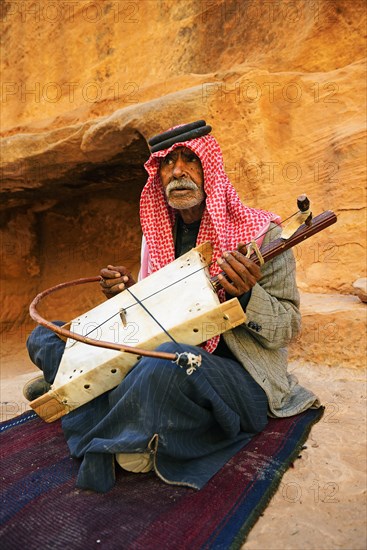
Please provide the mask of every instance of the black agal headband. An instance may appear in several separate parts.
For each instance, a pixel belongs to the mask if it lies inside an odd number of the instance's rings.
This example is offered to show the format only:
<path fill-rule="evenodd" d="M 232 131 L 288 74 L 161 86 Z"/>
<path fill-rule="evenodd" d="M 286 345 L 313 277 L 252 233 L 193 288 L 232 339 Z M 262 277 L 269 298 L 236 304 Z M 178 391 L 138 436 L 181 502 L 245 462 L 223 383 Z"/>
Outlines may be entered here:
<path fill-rule="evenodd" d="M 205 120 L 199 120 L 162 133 L 154 136 L 147 141 L 150 147 L 150 152 L 152 153 L 169 148 L 172 145 L 179 142 L 183 142 L 204 136 L 212 131 L 212 127 L 206 124 Z"/>

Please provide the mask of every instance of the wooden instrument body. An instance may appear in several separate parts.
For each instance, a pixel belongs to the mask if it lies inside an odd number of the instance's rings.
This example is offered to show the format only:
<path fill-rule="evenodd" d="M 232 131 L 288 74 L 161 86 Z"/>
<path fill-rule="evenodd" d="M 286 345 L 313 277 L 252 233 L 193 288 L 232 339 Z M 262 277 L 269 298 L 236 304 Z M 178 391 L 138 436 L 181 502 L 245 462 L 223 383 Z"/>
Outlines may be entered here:
<path fill-rule="evenodd" d="M 155 273 L 135 284 L 130 290 L 146 307 L 177 342 L 187 344 L 198 345 L 213 337 L 246 322 L 246 316 L 237 298 L 220 303 L 210 278 L 207 266 L 211 262 L 212 248 L 210 243 L 205 243 L 193 249 Z M 69 338 L 66 343 L 65 349 L 54 384 L 49 392 L 29 404 L 45 421 L 51 422 L 117 386 L 140 358 L 128 353 L 91 346 Z M 129 345 L 152 350 L 171 339 L 126 289 L 119 294 L 72 321 L 70 330 L 75 333 L 101 340 Z"/>

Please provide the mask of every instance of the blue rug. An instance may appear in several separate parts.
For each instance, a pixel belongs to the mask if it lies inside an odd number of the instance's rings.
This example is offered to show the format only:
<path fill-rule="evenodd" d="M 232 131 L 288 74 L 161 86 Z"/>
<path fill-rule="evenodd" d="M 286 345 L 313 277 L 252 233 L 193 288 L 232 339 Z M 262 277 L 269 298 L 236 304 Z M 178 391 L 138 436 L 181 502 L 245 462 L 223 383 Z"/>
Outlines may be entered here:
<path fill-rule="evenodd" d="M 113 549 L 120 550 L 165 550 L 238 549 L 275 492 L 284 473 L 298 456 L 313 424 L 320 420 L 324 409 L 312 409 L 293 417 L 282 419 L 270 419 L 267 427 L 225 465 L 207 484 L 201 491 L 165 484 L 152 472 L 145 474 L 134 474 L 118 469 L 116 486 L 109 493 L 101 494 L 75 489 L 75 482 L 80 462 L 71 458 L 58 421 L 52 424 L 45 423 L 32 411 L 0 424 L 1 442 L 1 503 L 0 547 L 4 550 L 26 549 L 69 550 Z"/>

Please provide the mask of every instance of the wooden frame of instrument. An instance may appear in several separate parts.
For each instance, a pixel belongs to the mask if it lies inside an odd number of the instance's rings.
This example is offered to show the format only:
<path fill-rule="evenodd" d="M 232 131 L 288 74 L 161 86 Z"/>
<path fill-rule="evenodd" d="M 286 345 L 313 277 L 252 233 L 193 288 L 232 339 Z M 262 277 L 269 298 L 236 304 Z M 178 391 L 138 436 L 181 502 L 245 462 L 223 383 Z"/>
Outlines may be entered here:
<path fill-rule="evenodd" d="M 211 262 L 212 248 L 210 243 L 203 243 L 148 277 L 135 284 L 132 288 L 134 294 L 146 307 L 177 342 L 194 345 L 198 345 L 213 337 L 246 322 L 246 316 L 237 298 L 221 303 L 213 286 L 207 266 Z M 139 360 L 139 356 L 116 350 L 97 347 L 69 338 L 66 342 L 65 350 L 54 382 L 49 392 L 30 403 L 35 412 L 47 422 L 51 422 L 90 401 L 99 395 L 116 387 Z M 168 336 L 126 290 L 70 322 L 70 332 L 106 342 L 119 343 L 143 347 L 147 350 L 154 350 L 161 344 L 170 340 Z M 185 352 L 184 345 L 178 346 L 178 351 Z"/>

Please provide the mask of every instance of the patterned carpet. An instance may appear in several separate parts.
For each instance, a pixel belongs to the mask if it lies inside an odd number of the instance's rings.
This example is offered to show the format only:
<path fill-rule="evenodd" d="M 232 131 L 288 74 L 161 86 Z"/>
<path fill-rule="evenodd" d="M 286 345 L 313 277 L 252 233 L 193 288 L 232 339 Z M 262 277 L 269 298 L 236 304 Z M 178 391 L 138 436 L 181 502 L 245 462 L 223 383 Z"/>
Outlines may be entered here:
<path fill-rule="evenodd" d="M 255 438 L 223 467 L 206 485 L 201 491 L 165 484 L 154 473 L 132 474 L 119 469 L 115 487 L 106 494 L 99 494 L 74 488 L 79 463 L 70 457 L 59 423 L 46 424 L 31 411 L 0 424 L 1 440 L 1 512 L 0 547 L 5 550 L 24 548 L 31 550 L 40 548 L 78 550 L 93 549 L 156 550 L 238 549 L 275 492 L 284 473 L 299 454 L 313 424 L 320 420 L 324 410 L 318 408 L 287 419 L 270 419 L 266 430 Z"/>

